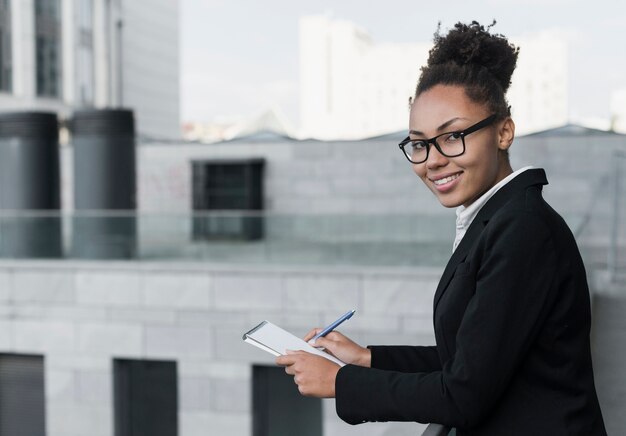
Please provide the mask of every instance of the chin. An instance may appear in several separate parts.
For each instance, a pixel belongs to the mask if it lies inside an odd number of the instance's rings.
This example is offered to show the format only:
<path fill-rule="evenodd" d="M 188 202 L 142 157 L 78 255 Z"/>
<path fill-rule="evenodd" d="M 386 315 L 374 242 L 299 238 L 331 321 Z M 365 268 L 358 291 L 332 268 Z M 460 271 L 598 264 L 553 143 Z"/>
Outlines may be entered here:
<path fill-rule="evenodd" d="M 442 205 L 443 206 L 447 208 L 455 208 L 465 203 L 461 200 L 457 198 L 437 195 L 438 200 L 439 200 Z"/>

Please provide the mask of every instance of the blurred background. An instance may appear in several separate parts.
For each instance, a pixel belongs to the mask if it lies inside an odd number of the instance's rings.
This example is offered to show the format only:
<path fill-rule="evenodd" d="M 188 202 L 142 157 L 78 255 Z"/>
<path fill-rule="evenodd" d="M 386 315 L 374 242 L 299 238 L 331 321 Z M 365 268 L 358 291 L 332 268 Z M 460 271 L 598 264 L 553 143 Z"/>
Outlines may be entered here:
<path fill-rule="evenodd" d="M 438 279 L 453 249 L 455 210 L 445 210 L 421 184 L 397 146 L 408 128 L 408 103 L 440 22 L 442 33 L 459 21 L 479 20 L 522 48 L 508 96 L 518 131 L 510 156 L 515 169 L 529 164 L 547 169 L 546 198 L 571 227 L 585 259 L 593 306 L 592 346 L 598 393 L 610 436 L 626 433 L 623 405 L 626 397 L 626 139 L 626 7 L 612 1 L 585 2 L 514 0 L 452 1 L 442 6 L 395 0 L 367 5 L 356 1 L 300 3 L 284 1 L 116 0 L 0 0 L 0 436 L 157 435 L 420 435 L 426 425 L 414 423 L 377 423 L 351 427 L 336 418 L 333 400 L 304 399 L 270 356 L 242 342 L 242 334 L 266 318 L 299 336 L 353 308 L 358 312 L 341 330 L 363 344 L 433 344 L 432 299 Z"/>

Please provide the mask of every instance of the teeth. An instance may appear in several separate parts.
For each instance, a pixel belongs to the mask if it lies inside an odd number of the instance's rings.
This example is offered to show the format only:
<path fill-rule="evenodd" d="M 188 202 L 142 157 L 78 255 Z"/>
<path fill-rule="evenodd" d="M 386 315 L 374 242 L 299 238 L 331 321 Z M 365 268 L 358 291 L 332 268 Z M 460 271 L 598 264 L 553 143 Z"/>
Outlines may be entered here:
<path fill-rule="evenodd" d="M 455 174 L 453 175 L 442 179 L 436 180 L 434 181 L 435 185 L 443 185 L 443 184 L 451 182 L 453 180 L 454 180 L 459 177 L 460 174 Z"/>

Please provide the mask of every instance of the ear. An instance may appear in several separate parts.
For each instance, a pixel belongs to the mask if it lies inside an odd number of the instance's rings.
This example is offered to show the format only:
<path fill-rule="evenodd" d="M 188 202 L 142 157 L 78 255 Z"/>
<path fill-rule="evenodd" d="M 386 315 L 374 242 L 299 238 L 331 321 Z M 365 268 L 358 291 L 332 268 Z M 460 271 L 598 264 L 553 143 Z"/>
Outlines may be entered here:
<path fill-rule="evenodd" d="M 498 148 L 503 151 L 509 149 L 513 142 L 515 134 L 515 124 L 513 120 L 508 116 L 502 123 L 499 128 L 498 135 Z"/>

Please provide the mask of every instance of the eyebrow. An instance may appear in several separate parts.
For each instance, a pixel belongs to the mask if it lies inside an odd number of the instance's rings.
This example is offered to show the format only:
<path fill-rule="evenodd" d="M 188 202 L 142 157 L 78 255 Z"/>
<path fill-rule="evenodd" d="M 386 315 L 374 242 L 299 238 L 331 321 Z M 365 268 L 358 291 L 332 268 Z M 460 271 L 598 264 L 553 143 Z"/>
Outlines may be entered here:
<path fill-rule="evenodd" d="M 442 124 L 437 128 L 437 132 L 441 132 L 445 129 L 447 129 L 450 125 L 459 120 L 467 120 L 467 118 L 460 117 L 456 117 L 447 121 Z M 419 136 L 425 136 L 423 132 L 415 130 L 410 130 L 409 133 L 412 134 Z"/>

